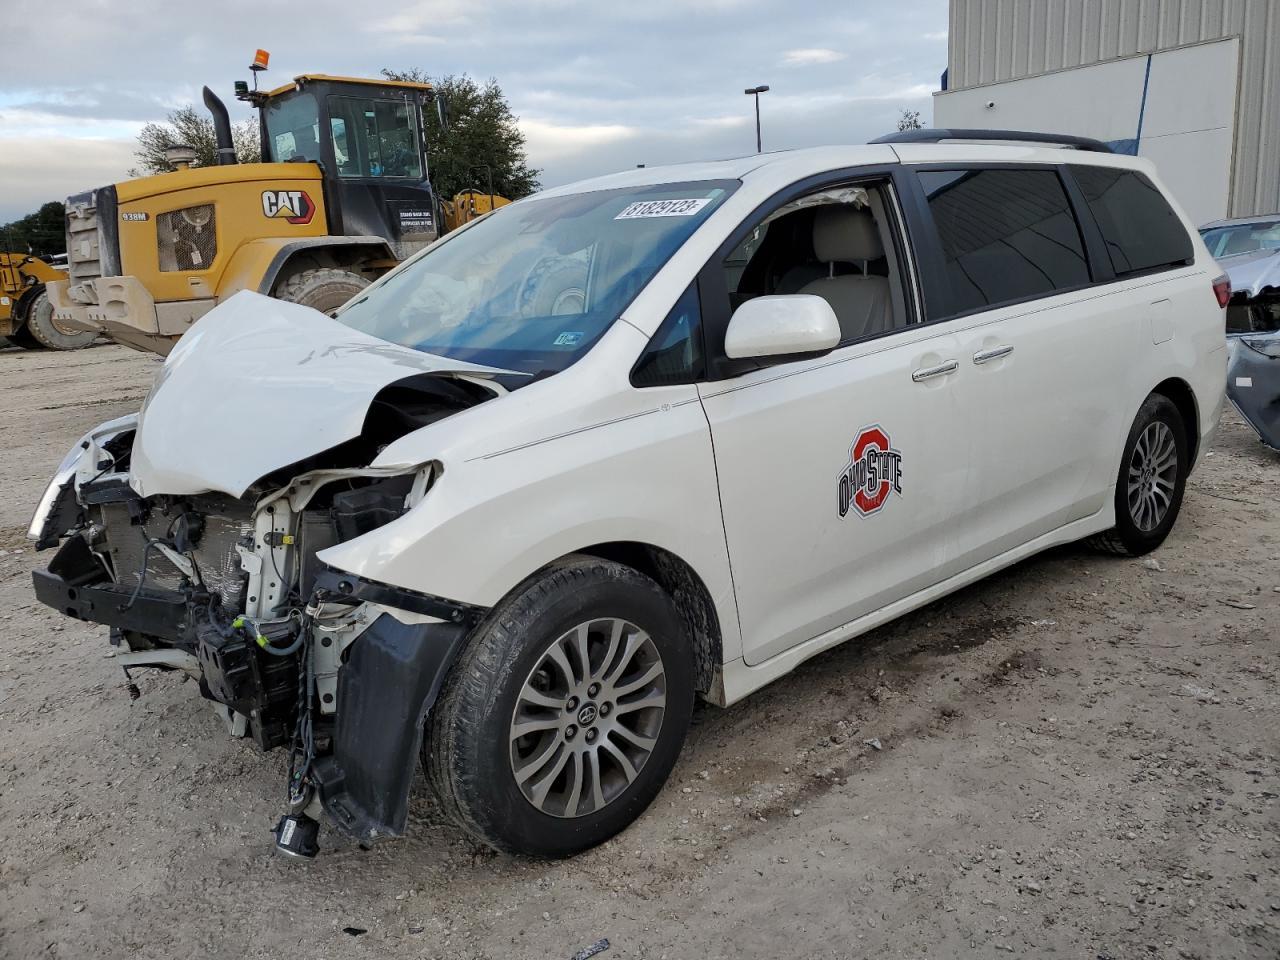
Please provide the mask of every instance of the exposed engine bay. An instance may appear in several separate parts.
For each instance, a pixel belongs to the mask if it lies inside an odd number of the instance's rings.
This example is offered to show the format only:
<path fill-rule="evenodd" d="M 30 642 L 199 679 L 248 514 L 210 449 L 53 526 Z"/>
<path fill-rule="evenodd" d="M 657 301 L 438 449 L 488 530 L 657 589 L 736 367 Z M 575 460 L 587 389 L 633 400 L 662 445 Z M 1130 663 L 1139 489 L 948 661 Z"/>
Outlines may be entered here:
<path fill-rule="evenodd" d="M 358 435 L 255 480 L 244 493 L 139 493 L 134 459 L 141 421 L 132 416 L 97 427 L 68 454 L 38 508 L 30 533 L 40 549 L 59 547 L 46 569 L 32 573 L 37 599 L 69 616 L 106 625 L 127 678 L 137 669 L 181 670 L 193 678 L 234 736 L 250 736 L 261 750 L 289 749 L 289 808 L 277 828 L 277 846 L 293 856 L 315 856 L 318 810 L 362 842 L 402 833 L 424 718 L 463 639 L 484 609 L 371 581 L 328 567 L 317 554 L 392 523 L 426 496 L 441 468 L 439 464 L 367 467 L 388 444 L 435 421 L 506 393 L 502 386 L 445 372 L 402 375 L 375 392 Z"/>

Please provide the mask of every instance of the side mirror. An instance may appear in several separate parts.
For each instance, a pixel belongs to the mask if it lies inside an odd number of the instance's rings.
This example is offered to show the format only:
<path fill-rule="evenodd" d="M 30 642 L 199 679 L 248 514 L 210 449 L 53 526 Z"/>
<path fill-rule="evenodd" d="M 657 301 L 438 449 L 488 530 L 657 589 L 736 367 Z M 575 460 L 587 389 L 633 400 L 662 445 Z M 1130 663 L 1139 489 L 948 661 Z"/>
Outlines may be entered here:
<path fill-rule="evenodd" d="M 756 297 L 741 304 L 732 315 L 725 335 L 725 352 L 730 359 L 749 359 L 784 355 L 815 354 L 828 351 L 839 345 L 841 333 L 836 315 L 826 300 L 815 295 L 793 294 Z"/>
<path fill-rule="evenodd" d="M 450 114 L 448 97 L 443 94 L 436 94 L 434 97 L 434 102 L 441 133 L 446 135 L 449 131 Z"/>

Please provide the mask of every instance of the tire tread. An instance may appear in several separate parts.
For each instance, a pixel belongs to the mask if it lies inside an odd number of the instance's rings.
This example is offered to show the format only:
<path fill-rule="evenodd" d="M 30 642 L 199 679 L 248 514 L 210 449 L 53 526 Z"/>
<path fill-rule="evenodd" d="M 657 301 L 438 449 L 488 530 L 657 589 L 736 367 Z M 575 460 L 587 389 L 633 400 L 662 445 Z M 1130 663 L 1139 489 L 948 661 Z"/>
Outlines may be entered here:
<path fill-rule="evenodd" d="M 495 848 L 514 853 L 523 852 L 498 836 L 484 823 L 485 793 L 477 772 L 462 761 L 459 737 L 477 710 L 493 702 L 519 650 L 526 621 L 555 596 L 609 579 L 652 591 L 666 603 L 671 602 L 658 584 L 629 566 L 581 554 L 564 557 L 519 586 L 478 625 L 450 673 L 441 694 L 427 718 L 422 757 L 427 782 L 443 813 L 475 838 Z"/>

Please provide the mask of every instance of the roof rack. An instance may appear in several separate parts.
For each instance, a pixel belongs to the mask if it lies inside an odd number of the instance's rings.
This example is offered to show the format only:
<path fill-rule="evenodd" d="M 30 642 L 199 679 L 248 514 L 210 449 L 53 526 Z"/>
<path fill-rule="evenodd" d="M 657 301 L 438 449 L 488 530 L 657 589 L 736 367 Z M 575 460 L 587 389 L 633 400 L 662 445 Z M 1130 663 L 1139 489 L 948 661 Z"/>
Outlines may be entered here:
<path fill-rule="evenodd" d="M 946 140 L 991 141 L 1014 141 L 1049 144 L 1072 147 L 1084 151 L 1102 153 L 1114 153 L 1106 143 L 1092 138 L 1071 135 L 1009 130 L 987 129 L 911 129 L 884 135 L 869 142 L 875 144 L 918 143 L 936 143 Z"/>

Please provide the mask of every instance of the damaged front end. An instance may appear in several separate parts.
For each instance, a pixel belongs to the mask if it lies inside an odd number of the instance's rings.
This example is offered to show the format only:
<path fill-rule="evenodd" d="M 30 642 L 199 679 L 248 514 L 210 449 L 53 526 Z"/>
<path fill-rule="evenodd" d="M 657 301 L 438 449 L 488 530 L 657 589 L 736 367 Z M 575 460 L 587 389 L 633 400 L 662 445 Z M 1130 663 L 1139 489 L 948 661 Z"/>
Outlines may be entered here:
<path fill-rule="evenodd" d="M 1231 283 L 1232 293 L 1226 311 L 1229 357 L 1226 395 L 1235 408 L 1269 448 L 1280 451 L 1280 253 L 1269 251 L 1262 254 L 1243 255 L 1222 261 Z"/>
<path fill-rule="evenodd" d="M 277 846 L 291 855 L 314 856 L 315 815 L 322 806 L 337 826 L 363 842 L 405 831 L 410 786 L 426 716 L 467 633 L 483 614 L 484 609 L 364 579 L 324 564 L 322 552 L 392 523 L 428 495 L 442 468 L 438 462 L 368 467 L 394 439 L 506 392 L 468 370 L 403 370 L 401 360 L 368 386 L 358 431 L 299 461 L 281 466 L 263 458 L 238 466 L 242 476 L 272 466 L 243 489 L 199 489 L 181 452 L 182 443 L 155 435 L 156 409 L 200 391 L 173 387 L 181 372 L 166 369 L 141 415 L 112 421 L 87 434 L 67 455 L 40 502 L 28 534 L 40 549 L 58 548 L 46 569 L 32 572 L 36 598 L 70 617 L 106 625 L 126 675 L 142 667 L 185 671 L 236 736 L 250 736 L 261 749 L 290 749 L 290 809 L 277 830 Z M 289 424 L 267 422 L 254 428 L 287 429 Z M 322 380 L 336 373 L 320 369 L 307 374 Z M 222 455 L 237 456 L 234 443 Z"/>

